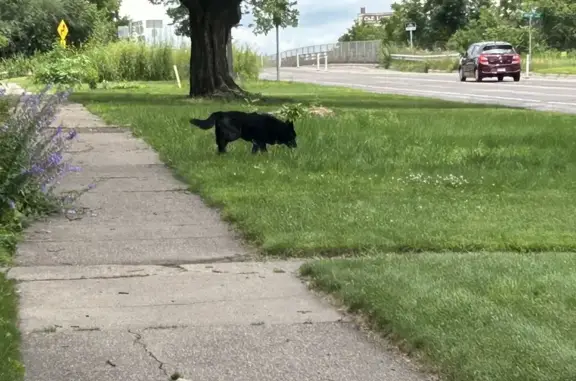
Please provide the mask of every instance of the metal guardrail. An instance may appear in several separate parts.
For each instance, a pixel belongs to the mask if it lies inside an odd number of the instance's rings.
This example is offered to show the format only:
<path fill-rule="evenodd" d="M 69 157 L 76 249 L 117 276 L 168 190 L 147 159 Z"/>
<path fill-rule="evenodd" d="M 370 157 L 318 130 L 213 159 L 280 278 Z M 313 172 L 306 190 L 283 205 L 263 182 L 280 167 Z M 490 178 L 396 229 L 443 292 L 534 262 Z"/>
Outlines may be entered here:
<path fill-rule="evenodd" d="M 397 60 L 414 61 L 421 61 L 432 60 L 452 58 L 456 58 L 460 57 L 460 54 L 456 53 L 452 53 L 454 54 L 431 55 L 411 55 L 395 54 L 391 54 L 392 58 Z"/>
<path fill-rule="evenodd" d="M 281 66 L 290 67 L 305 65 L 318 64 L 318 59 L 326 60 L 331 64 L 363 63 L 366 64 L 376 64 L 380 63 L 380 55 L 382 43 L 379 39 L 370 41 L 354 41 L 310 46 L 284 51 L 280 53 Z M 452 58 L 456 58 L 460 55 L 454 52 L 449 54 L 425 55 L 395 54 L 391 55 L 393 59 L 411 61 L 420 61 Z M 276 59 L 276 54 L 266 56 L 267 63 L 270 65 L 275 65 Z"/>

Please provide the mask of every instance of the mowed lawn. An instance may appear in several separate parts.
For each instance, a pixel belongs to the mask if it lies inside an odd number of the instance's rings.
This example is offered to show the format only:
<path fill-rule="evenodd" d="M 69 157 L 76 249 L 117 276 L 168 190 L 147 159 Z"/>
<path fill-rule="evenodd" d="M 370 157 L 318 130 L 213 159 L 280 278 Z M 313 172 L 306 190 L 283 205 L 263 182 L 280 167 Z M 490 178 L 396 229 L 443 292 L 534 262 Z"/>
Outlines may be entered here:
<path fill-rule="evenodd" d="M 312 279 L 312 285 L 333 294 L 353 311 L 363 313 L 377 330 L 388 333 L 402 344 L 405 350 L 421 355 L 424 361 L 440 371 L 444 380 L 469 381 L 576 381 L 576 259 L 575 253 L 423 253 L 419 254 L 383 254 L 375 257 L 343 260 L 327 259 L 305 264 L 301 269 L 302 273 Z"/>
<path fill-rule="evenodd" d="M 210 112 L 223 109 L 249 109 L 249 103 L 222 103 L 189 100 L 171 84 L 142 84 L 142 88 L 78 92 L 72 97 L 113 124 L 128 125 L 159 151 L 162 158 L 211 203 L 221 206 L 223 213 L 268 254 L 309 256 L 358 253 L 358 258 L 313 260 L 301 269 L 312 285 L 333 295 L 354 311 L 361 312 L 376 329 L 389 334 L 443 375 L 445 380 L 472 381 L 576 381 L 576 257 L 570 253 L 576 246 L 576 192 L 576 116 L 367 93 L 354 90 L 287 83 L 260 83 L 248 85 L 249 90 L 266 94 L 266 102 L 252 104 L 262 110 L 277 110 L 284 102 L 317 103 L 336 111 L 336 118 L 309 117 L 297 122 L 299 148 L 293 151 L 278 146 L 265 155 L 251 155 L 248 142 L 231 143 L 229 155 L 217 156 L 212 132 L 189 128 L 189 117 L 206 117 Z"/>
<path fill-rule="evenodd" d="M 20 337 L 17 327 L 17 294 L 16 294 L 13 281 L 8 279 L 3 272 L 0 272 L 0 381 L 17 381 L 23 379 L 23 368 L 20 362 L 20 353 L 19 349 Z M 0 257 L 8 258 L 8 253 L 6 253 L 4 247 L 0 245 Z M 0 234 L 2 233 L 0 228 Z"/>
<path fill-rule="evenodd" d="M 250 155 L 250 144 L 242 141 L 231 143 L 229 155 L 217 156 L 213 132 L 189 128 L 190 117 L 207 117 L 211 111 L 226 109 L 248 109 L 248 103 L 220 103 L 185 99 L 185 92 L 170 84 L 149 84 L 144 88 L 78 92 L 72 97 L 111 123 L 130 126 L 158 151 L 164 161 L 176 168 L 183 177 L 211 203 L 221 206 L 225 216 L 268 253 L 284 255 L 340 254 L 371 250 L 386 252 L 411 251 L 570 251 L 576 249 L 576 116 L 457 103 L 428 99 L 373 94 L 349 89 L 324 87 L 302 84 L 264 82 L 247 86 L 272 98 L 259 110 L 275 110 L 286 102 L 316 102 L 335 111 L 336 118 L 309 117 L 296 123 L 299 147 L 292 151 L 284 147 L 275 147 L 266 155 Z"/>

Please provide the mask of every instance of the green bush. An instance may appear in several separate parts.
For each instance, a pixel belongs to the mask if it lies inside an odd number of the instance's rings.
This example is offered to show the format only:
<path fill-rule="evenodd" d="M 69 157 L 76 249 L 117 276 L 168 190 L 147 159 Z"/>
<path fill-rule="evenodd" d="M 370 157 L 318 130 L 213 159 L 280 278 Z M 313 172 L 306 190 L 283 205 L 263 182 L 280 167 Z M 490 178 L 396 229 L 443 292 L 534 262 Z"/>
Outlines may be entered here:
<path fill-rule="evenodd" d="M 1 123 L 0 132 L 0 225 L 8 231 L 18 232 L 26 220 L 55 210 L 56 205 L 52 190 L 58 180 L 68 172 L 78 170 L 70 165 L 64 157 L 64 152 L 70 142 L 76 135 L 74 129 L 66 133 L 61 127 L 54 130 L 49 128 L 58 108 L 67 98 L 69 91 L 48 95 L 46 89 L 38 95 L 27 95 L 22 97 L 19 107 L 15 107 L 19 99 L 5 94 L 4 90 L 0 91 L 0 119 Z M 0 244 L 3 248 L 14 243 L 13 239 L 2 233 Z"/>
<path fill-rule="evenodd" d="M 418 61 L 396 60 L 392 59 L 389 68 L 393 70 L 408 72 L 414 72 L 427 73 L 429 69 L 428 61 Z"/>
<path fill-rule="evenodd" d="M 254 80 L 258 79 L 260 71 L 261 65 L 260 59 L 258 54 L 253 50 L 246 45 L 242 46 L 233 46 L 233 52 L 234 72 L 243 80 Z"/>
<path fill-rule="evenodd" d="M 49 84 L 64 85 L 72 87 L 76 87 L 86 83 L 94 86 L 98 79 L 98 72 L 94 62 L 85 54 L 81 52 L 77 52 L 71 49 L 69 50 L 59 47 L 55 47 L 52 51 L 44 55 L 35 68 L 33 74 L 33 82 L 39 84 Z"/>
<path fill-rule="evenodd" d="M 27 57 L 22 54 L 18 54 L 8 59 L 0 58 L 0 72 L 6 72 L 5 77 L 9 78 L 20 77 L 26 76 L 33 71 L 33 69 L 37 63 L 38 56 L 32 57 Z"/>

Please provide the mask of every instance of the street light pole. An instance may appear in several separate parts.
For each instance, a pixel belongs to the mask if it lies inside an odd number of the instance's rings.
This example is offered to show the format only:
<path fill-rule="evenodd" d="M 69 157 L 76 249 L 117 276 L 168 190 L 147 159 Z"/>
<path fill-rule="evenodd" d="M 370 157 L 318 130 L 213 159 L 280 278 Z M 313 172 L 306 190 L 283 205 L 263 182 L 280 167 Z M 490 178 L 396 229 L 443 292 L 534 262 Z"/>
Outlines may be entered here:
<path fill-rule="evenodd" d="M 276 73 L 277 81 L 280 81 L 280 69 L 281 65 L 280 56 L 279 37 L 279 26 L 280 25 L 276 24 Z"/>
<path fill-rule="evenodd" d="M 526 74 L 528 78 L 530 75 L 530 71 L 532 52 L 532 21 L 534 14 L 534 9 L 531 10 L 529 17 L 529 49 L 526 66 Z"/>

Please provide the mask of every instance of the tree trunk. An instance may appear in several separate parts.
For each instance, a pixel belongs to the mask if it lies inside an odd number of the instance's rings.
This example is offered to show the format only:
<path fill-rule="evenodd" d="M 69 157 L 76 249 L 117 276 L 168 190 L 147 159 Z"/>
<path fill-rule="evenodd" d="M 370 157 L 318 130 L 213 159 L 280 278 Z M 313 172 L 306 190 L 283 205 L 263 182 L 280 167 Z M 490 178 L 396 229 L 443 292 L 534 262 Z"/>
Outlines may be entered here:
<path fill-rule="evenodd" d="M 240 15 L 238 11 L 240 0 L 188 0 L 182 2 L 189 10 L 191 38 L 190 75 L 190 97 L 207 97 L 221 95 L 229 93 L 242 93 L 242 91 L 231 76 L 228 63 L 226 46 L 231 32 L 231 28 L 240 21 Z"/>

